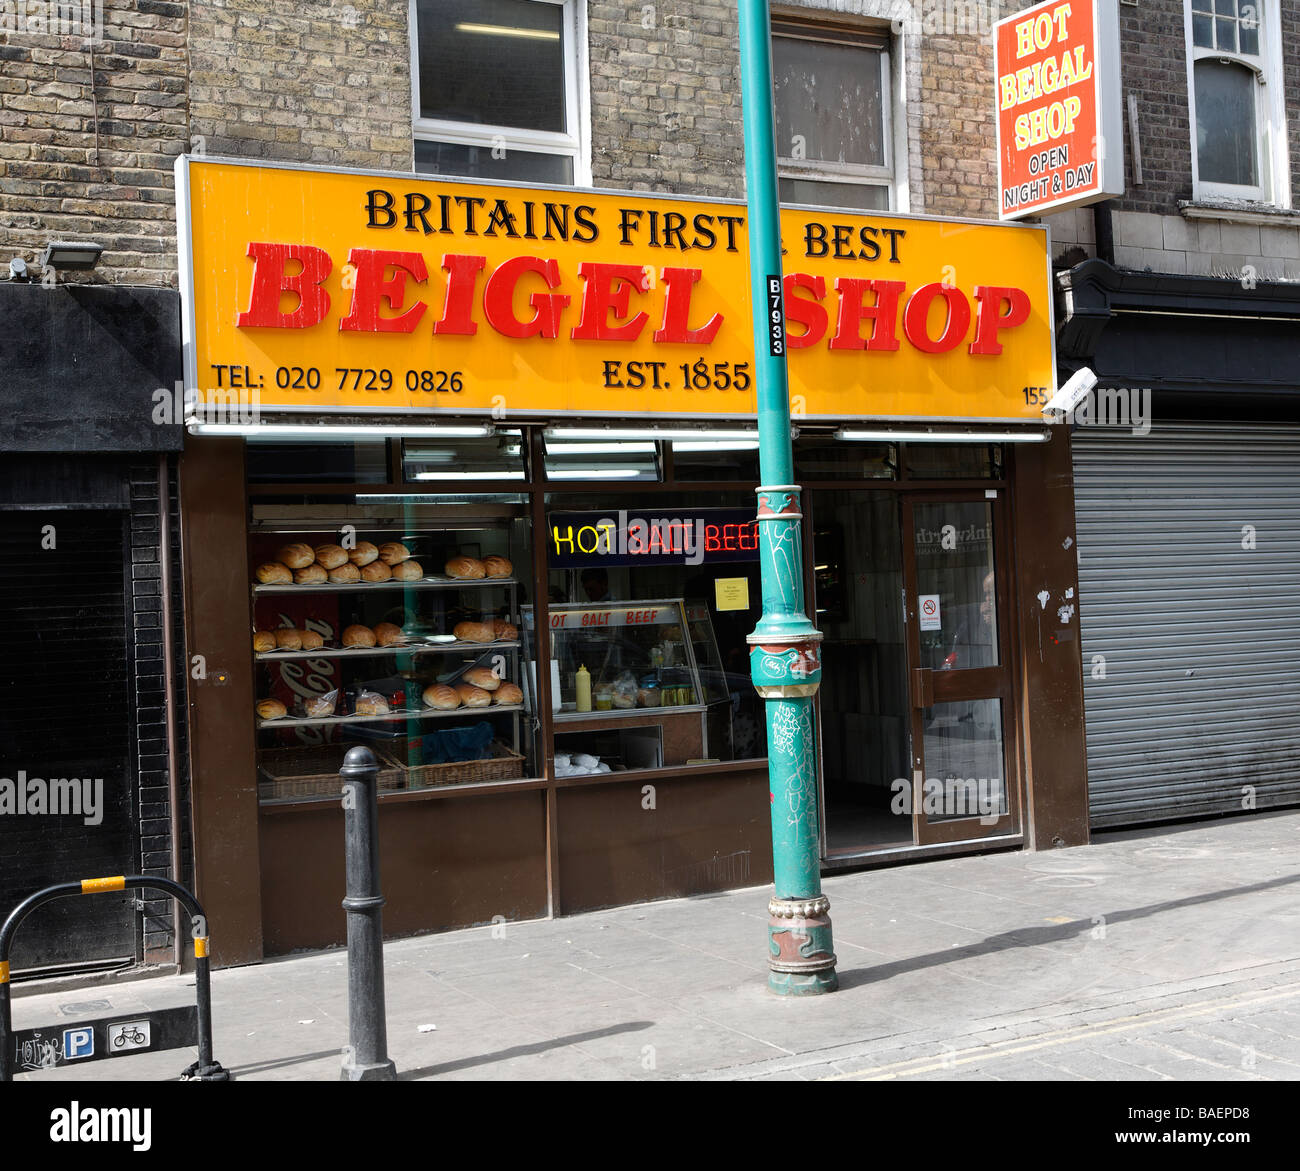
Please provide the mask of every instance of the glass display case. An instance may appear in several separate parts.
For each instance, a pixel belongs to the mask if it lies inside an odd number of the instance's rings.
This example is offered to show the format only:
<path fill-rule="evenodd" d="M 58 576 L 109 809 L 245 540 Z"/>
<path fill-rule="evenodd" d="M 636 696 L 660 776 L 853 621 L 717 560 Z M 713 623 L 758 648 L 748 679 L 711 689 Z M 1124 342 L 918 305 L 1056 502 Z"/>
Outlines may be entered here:
<path fill-rule="evenodd" d="M 409 523 L 392 528 L 377 522 L 312 529 L 255 522 L 250 538 L 259 775 L 259 796 L 262 802 L 338 796 L 338 771 L 347 748 L 360 743 L 372 748 L 380 765 L 380 791 L 513 779 L 532 774 L 532 726 L 525 700 L 518 584 L 511 556 L 510 522 L 436 530 Z M 525 549 L 515 555 L 527 565 Z"/>
<path fill-rule="evenodd" d="M 549 609 L 556 762 L 556 776 L 703 762 L 709 759 L 707 694 L 697 656 L 698 641 L 693 638 L 684 600 L 676 599 L 553 605 Z M 523 608 L 523 620 L 531 651 L 534 616 L 530 607 Z"/>

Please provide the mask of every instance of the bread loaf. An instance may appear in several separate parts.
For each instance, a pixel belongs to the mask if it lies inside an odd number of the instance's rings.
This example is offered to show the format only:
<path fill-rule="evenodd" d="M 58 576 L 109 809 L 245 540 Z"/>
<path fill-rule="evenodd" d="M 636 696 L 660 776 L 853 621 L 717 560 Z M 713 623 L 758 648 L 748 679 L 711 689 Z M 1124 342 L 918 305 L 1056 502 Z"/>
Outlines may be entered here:
<path fill-rule="evenodd" d="M 277 646 L 276 638 L 271 632 L 255 632 L 253 636 L 253 648 L 256 653 L 264 653 L 275 650 Z"/>
<path fill-rule="evenodd" d="M 399 626 L 393 623 L 383 622 L 375 626 L 373 630 L 378 646 L 382 647 L 397 646 L 405 644 L 406 636 Z"/>
<path fill-rule="evenodd" d="M 359 568 L 369 564 L 379 558 L 379 550 L 373 543 L 366 541 L 359 541 L 353 549 L 349 551 L 348 556 L 350 563 Z"/>
<path fill-rule="evenodd" d="M 503 682 L 491 695 L 492 703 L 496 705 L 517 705 L 523 703 L 523 693 L 518 685 L 508 682 Z"/>
<path fill-rule="evenodd" d="M 445 566 L 446 575 L 453 578 L 462 579 L 481 579 L 487 576 L 484 564 L 477 559 L 463 556 L 457 556 L 449 560 Z"/>
<path fill-rule="evenodd" d="M 284 650 L 297 651 L 302 649 L 300 632 L 293 628 L 281 628 L 274 632 L 277 649 Z"/>
<path fill-rule="evenodd" d="M 332 716 L 335 711 L 335 692 L 307 697 L 303 701 L 303 709 L 308 718 L 318 718 Z"/>
<path fill-rule="evenodd" d="M 489 578 L 505 578 L 510 577 L 513 571 L 512 562 L 506 558 L 493 555 L 482 559 L 485 570 L 485 576 Z"/>
<path fill-rule="evenodd" d="M 293 573 L 282 564 L 278 562 L 262 564 L 256 569 L 256 576 L 259 583 L 264 584 L 291 584 L 293 580 Z"/>
<path fill-rule="evenodd" d="M 462 681 L 475 687 L 490 691 L 496 691 L 501 684 L 502 680 L 494 671 L 485 667 L 474 667 L 465 671 L 461 677 Z"/>
<path fill-rule="evenodd" d="M 489 692 L 480 688 L 464 683 L 456 684 L 455 690 L 463 707 L 481 707 L 488 706 L 491 702 L 491 696 Z"/>
<path fill-rule="evenodd" d="M 392 576 L 394 580 L 405 581 L 413 581 L 424 577 L 422 566 L 416 560 L 407 560 L 392 566 Z"/>
<path fill-rule="evenodd" d="M 400 542 L 386 542 L 379 547 L 379 560 L 391 567 L 410 558 L 411 554 L 408 548 Z"/>
<path fill-rule="evenodd" d="M 298 630 L 301 644 L 301 649 L 305 651 L 319 649 L 324 645 L 324 641 L 323 636 L 314 631 L 308 630 Z"/>
<path fill-rule="evenodd" d="M 460 706 L 460 698 L 455 689 L 449 686 L 438 684 L 426 688 L 423 693 L 423 700 L 427 706 L 440 710 L 452 710 Z"/>
<path fill-rule="evenodd" d="M 360 571 L 361 579 L 366 582 L 385 582 L 391 579 L 392 571 L 390 567 L 381 561 L 374 561 L 362 567 Z"/>
<path fill-rule="evenodd" d="M 288 714 L 284 704 L 278 700 L 269 698 L 258 701 L 256 708 L 257 714 L 261 719 L 268 720 L 281 718 Z"/>
<path fill-rule="evenodd" d="M 303 568 L 294 570 L 293 577 L 295 584 L 318 584 L 325 583 L 328 579 L 327 571 L 319 564 L 313 563 Z"/>
<path fill-rule="evenodd" d="M 466 621 L 456 624 L 453 630 L 454 637 L 459 640 L 468 642 L 485 643 L 494 641 L 494 632 L 492 623 Z"/>
<path fill-rule="evenodd" d="M 347 627 L 343 632 L 342 641 L 343 647 L 375 647 L 377 638 L 371 628 L 358 624 Z"/>
<path fill-rule="evenodd" d="M 281 548 L 276 555 L 278 561 L 291 569 L 301 569 L 311 564 L 315 559 L 315 554 L 311 546 L 304 543 L 291 543 Z"/>
<path fill-rule="evenodd" d="M 344 563 L 328 571 L 328 580 L 333 583 L 346 584 L 356 583 L 361 580 L 361 572 L 356 566 L 349 562 Z"/>
<path fill-rule="evenodd" d="M 511 641 L 518 638 L 518 628 L 504 619 L 494 619 L 492 623 L 494 637 L 494 641 Z"/>
<path fill-rule="evenodd" d="M 385 715 L 390 713 L 389 703 L 381 696 L 374 693 L 364 693 L 356 700 L 355 709 L 355 715 Z"/>
<path fill-rule="evenodd" d="M 328 571 L 342 565 L 348 561 L 348 553 L 340 546 L 331 542 L 314 547 L 315 561 Z"/>

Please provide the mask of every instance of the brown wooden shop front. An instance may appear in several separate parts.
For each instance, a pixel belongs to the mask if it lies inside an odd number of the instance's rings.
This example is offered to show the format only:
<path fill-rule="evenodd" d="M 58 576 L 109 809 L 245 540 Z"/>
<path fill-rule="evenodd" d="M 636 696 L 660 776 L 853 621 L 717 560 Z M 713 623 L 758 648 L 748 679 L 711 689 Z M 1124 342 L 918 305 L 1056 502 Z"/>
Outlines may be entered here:
<path fill-rule="evenodd" d="M 358 730 L 346 717 L 259 727 L 254 704 L 288 674 L 301 692 L 382 676 L 388 668 L 362 656 L 269 659 L 249 652 L 251 630 L 301 622 L 339 633 L 346 624 L 398 616 L 413 629 L 440 629 L 475 604 L 431 581 L 422 589 L 327 590 L 304 610 L 297 592 L 253 591 L 257 565 L 285 540 L 337 541 L 350 524 L 361 539 L 405 540 L 424 562 L 464 550 L 509 555 L 515 571 L 489 608 L 514 620 L 520 645 L 499 647 L 502 674 L 526 684 L 524 712 L 485 710 L 496 742 L 524 758 L 516 776 L 488 780 L 424 771 L 438 782 L 384 789 L 379 802 L 386 931 L 395 936 L 762 884 L 771 881 L 770 807 L 760 705 L 747 684 L 744 639 L 759 615 L 757 562 L 734 556 L 584 564 L 556 545 L 555 517 L 615 515 L 692 519 L 752 512 L 757 470 L 753 449 L 703 450 L 662 440 L 589 449 L 547 440 L 541 426 L 510 425 L 484 440 L 380 439 L 373 442 L 290 444 L 190 435 L 181 467 L 189 653 L 205 656 L 207 677 L 188 681 L 197 885 L 213 922 L 217 961 L 226 965 L 343 940 L 342 814 L 335 797 L 269 795 L 265 762 L 297 734 L 309 745 L 323 729 Z M 807 594 L 826 639 L 818 718 L 824 866 L 868 865 L 950 851 L 1082 843 L 1087 831 L 1077 619 L 1060 621 L 1057 602 L 1077 587 L 1068 434 L 1055 427 L 1050 443 L 851 443 L 812 427 L 796 440 L 796 473 L 805 486 Z M 997 781 L 984 807 L 953 811 L 923 800 L 923 781 L 944 771 Z M 638 692 L 631 707 L 575 711 L 574 667 L 599 662 L 597 685 L 632 676 Z M 661 626 L 612 638 L 582 628 L 582 618 L 624 613 Z M 447 661 L 432 649 L 405 674 L 423 687 Z M 459 725 L 459 720 L 398 721 L 404 733 Z M 938 629 L 920 614 L 924 596 L 939 596 Z M 601 759 L 609 772 L 572 772 L 585 757 Z M 940 559 L 945 524 L 958 534 Z M 703 618 L 716 650 L 700 649 Z M 682 622 L 660 612 L 680 600 Z M 441 576 L 442 564 L 421 564 L 427 578 Z"/>

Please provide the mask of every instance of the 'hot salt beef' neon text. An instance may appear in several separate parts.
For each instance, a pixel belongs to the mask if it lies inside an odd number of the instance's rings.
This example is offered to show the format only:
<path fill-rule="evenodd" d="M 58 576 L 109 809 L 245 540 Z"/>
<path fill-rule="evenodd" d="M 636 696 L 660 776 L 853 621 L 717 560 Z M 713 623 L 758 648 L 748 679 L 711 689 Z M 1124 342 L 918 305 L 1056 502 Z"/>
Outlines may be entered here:
<path fill-rule="evenodd" d="M 557 339 L 572 297 L 556 291 L 562 280 L 557 260 L 525 255 L 510 257 L 487 273 L 487 257 L 451 252 L 442 256 L 443 313 L 428 326 L 434 334 L 474 336 L 477 332 L 476 306 L 489 327 L 504 337 Z M 903 337 L 916 348 L 929 354 L 950 351 L 966 339 L 972 316 L 970 300 L 958 287 L 937 283 L 923 284 L 904 299 L 905 282 L 841 276 L 833 280 L 837 299 L 835 324 L 826 345 L 833 350 L 898 351 L 899 305 Z M 646 310 L 633 310 L 633 297 L 663 296 L 654 343 L 709 345 L 725 320 L 720 312 L 692 327 L 692 294 L 703 273 L 699 268 L 662 267 L 663 294 L 651 289 L 645 267 L 632 264 L 581 262 L 577 269 L 584 282 L 576 322 L 567 331 L 572 340 L 634 342 L 652 319 Z M 246 253 L 255 265 L 248 309 L 237 315 L 237 327 L 301 329 L 319 325 L 330 313 L 331 297 L 324 285 L 334 267 L 327 251 L 310 245 L 250 242 Z M 348 255 L 353 277 L 349 312 L 339 320 L 338 330 L 378 333 L 412 333 L 426 317 L 430 306 L 412 295 L 408 283 L 423 284 L 430 279 L 426 259 L 418 252 L 353 248 Z M 974 335 L 966 350 L 973 355 L 1001 354 L 1000 333 L 1025 323 L 1032 309 L 1027 293 L 1014 286 L 976 285 Z M 830 330 L 826 277 L 793 272 L 784 278 L 787 321 L 801 331 L 788 334 L 791 350 L 819 344 Z M 942 300 L 946 315 L 941 333 L 931 337 L 928 322 L 933 302 Z M 521 317 L 515 309 L 516 291 L 529 286 L 530 316 Z M 280 308 L 283 293 L 296 295 L 299 303 L 287 312 Z M 290 261 L 300 264 L 300 272 L 285 272 Z M 861 335 L 864 323 L 871 326 L 869 336 Z"/>

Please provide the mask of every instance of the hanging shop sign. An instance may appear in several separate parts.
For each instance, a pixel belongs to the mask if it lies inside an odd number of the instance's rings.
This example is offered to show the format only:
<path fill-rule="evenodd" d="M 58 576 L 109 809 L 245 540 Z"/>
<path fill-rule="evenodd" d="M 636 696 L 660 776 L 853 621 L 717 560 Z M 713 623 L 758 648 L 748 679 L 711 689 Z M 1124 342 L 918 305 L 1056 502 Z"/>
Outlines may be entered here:
<path fill-rule="evenodd" d="M 1048 0 L 998 21 L 994 31 L 1000 217 L 1006 220 L 1098 202 L 1124 193 L 1117 0 Z"/>
<path fill-rule="evenodd" d="M 320 412 L 443 412 L 507 420 L 566 417 L 740 419 L 756 414 L 745 205 L 566 189 L 535 189 L 401 175 L 325 171 L 182 156 L 176 167 L 188 386 L 204 406 L 252 400 L 262 409 Z M 1040 420 L 1041 387 L 1055 387 L 1047 232 L 1040 227 L 789 209 L 782 212 L 785 254 L 783 289 L 793 415 L 816 419 Z"/>

